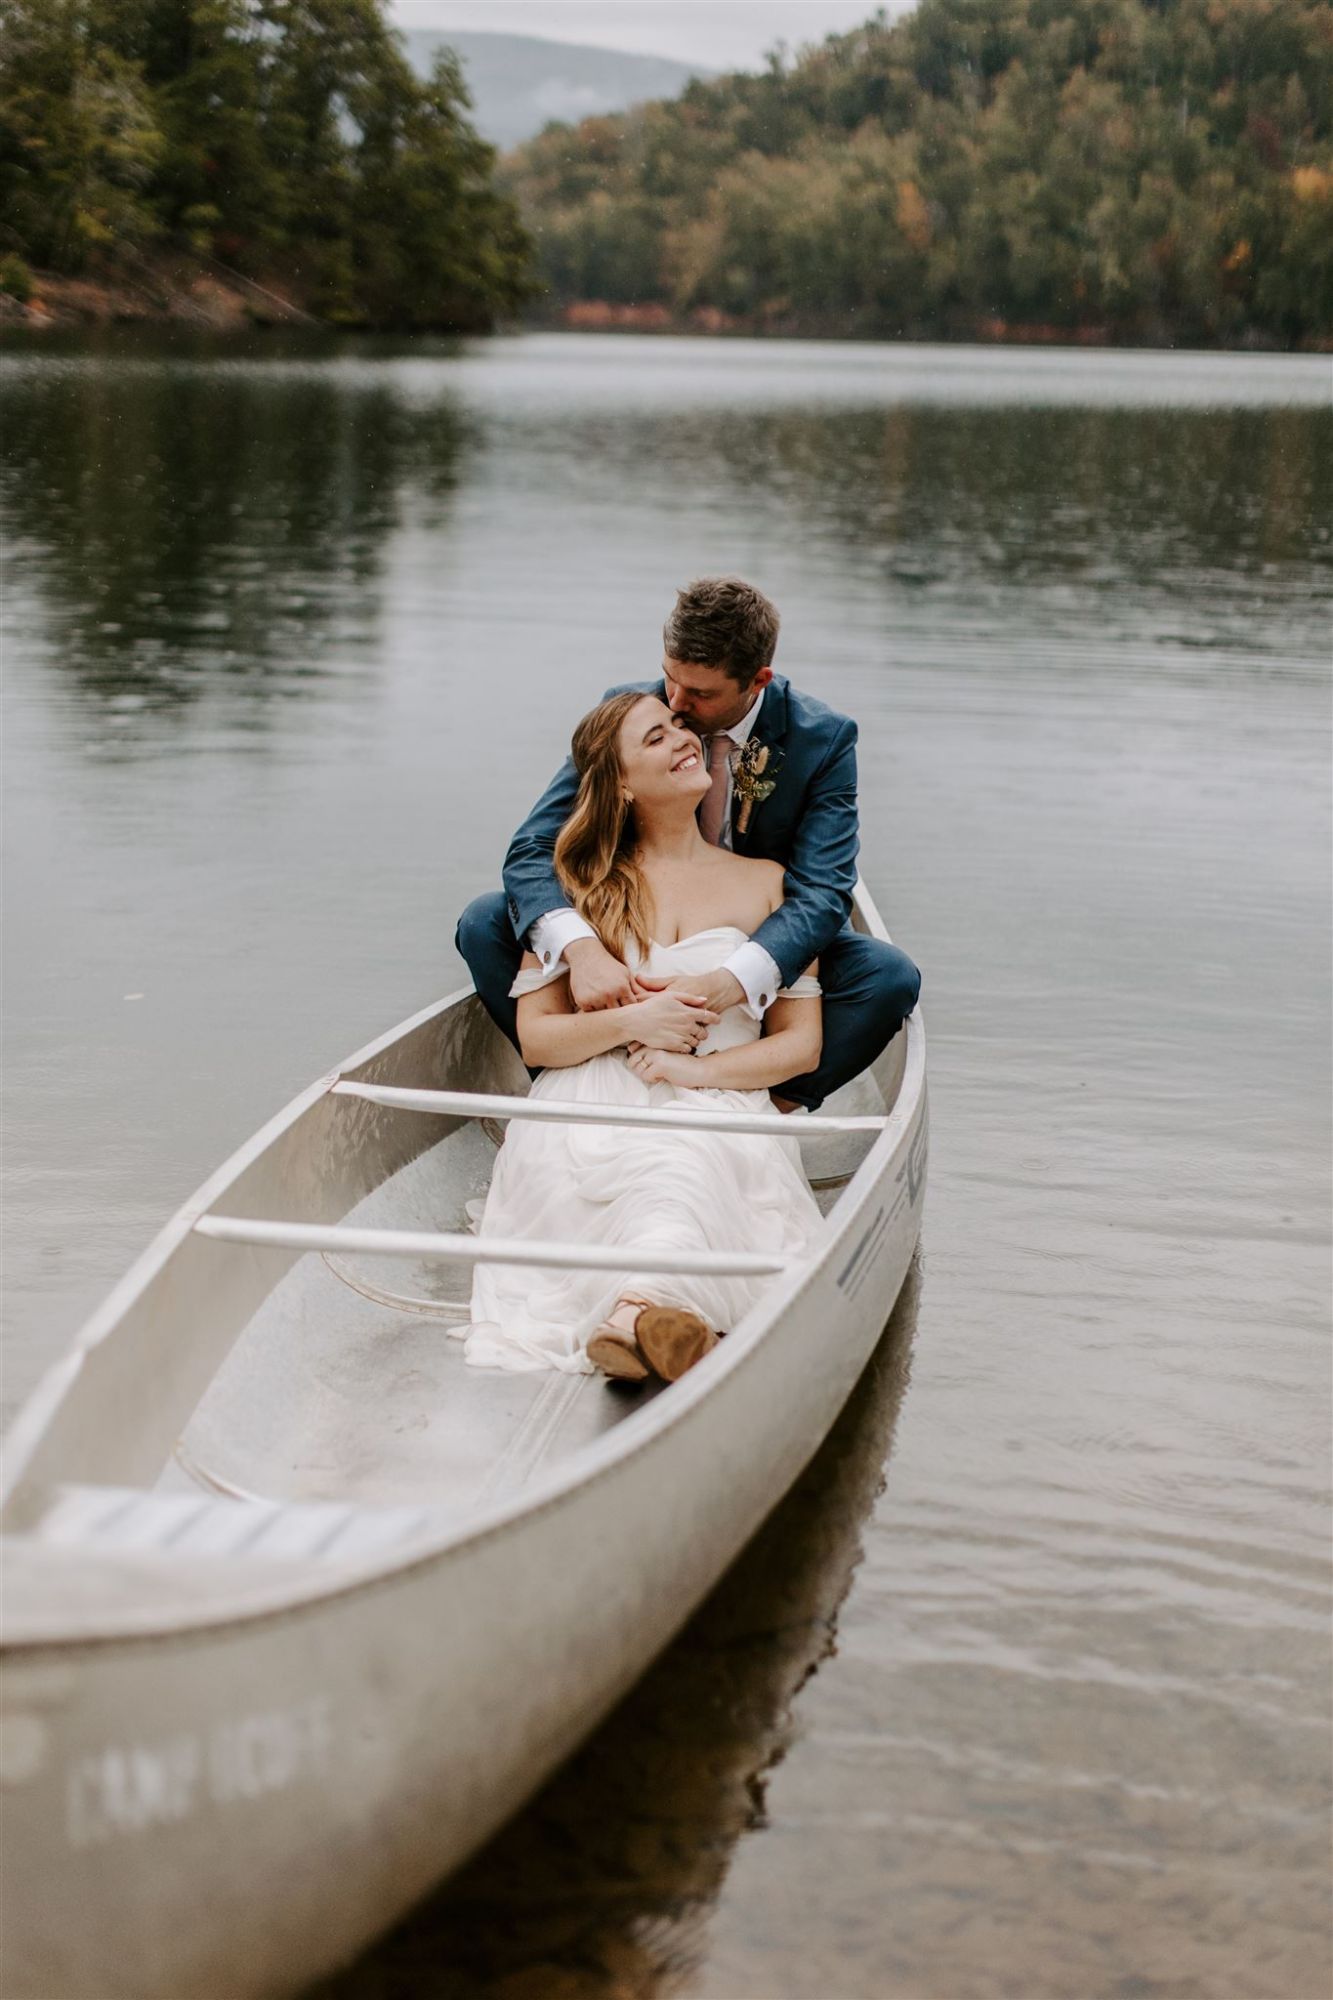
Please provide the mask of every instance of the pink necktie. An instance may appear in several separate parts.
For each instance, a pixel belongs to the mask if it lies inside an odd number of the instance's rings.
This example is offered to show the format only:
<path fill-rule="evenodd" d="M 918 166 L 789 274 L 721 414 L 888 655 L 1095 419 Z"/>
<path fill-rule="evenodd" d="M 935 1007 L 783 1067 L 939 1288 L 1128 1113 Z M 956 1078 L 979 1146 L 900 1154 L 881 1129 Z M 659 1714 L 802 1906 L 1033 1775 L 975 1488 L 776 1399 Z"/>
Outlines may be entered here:
<path fill-rule="evenodd" d="M 708 761 L 711 782 L 710 789 L 700 805 L 700 828 L 706 840 L 714 845 L 721 845 L 727 810 L 729 785 L 729 758 L 734 746 L 731 736 L 720 732 L 710 739 Z"/>

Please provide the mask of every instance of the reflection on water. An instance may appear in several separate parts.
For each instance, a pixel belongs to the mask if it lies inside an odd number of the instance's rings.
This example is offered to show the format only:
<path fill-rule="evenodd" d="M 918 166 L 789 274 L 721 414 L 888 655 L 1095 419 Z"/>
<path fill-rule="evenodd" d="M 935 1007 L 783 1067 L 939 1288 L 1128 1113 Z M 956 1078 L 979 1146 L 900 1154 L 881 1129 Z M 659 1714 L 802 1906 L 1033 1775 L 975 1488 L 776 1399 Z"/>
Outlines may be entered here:
<path fill-rule="evenodd" d="M 981 629 L 1041 591 L 1048 615 L 1034 643 L 1048 645 L 1063 602 L 1100 603 L 1115 628 L 1138 630 L 1156 649 L 1154 666 L 1192 671 L 1191 647 L 1245 654 L 1272 614 L 1299 621 L 1306 663 L 1321 656 L 1331 598 L 1327 562 L 1333 535 L 1333 428 L 1327 411 L 1293 408 L 1100 408 L 1022 401 L 978 408 L 884 397 L 882 382 L 854 371 L 832 408 L 811 397 L 809 376 L 758 378 L 772 403 L 753 408 L 754 383 L 730 410 L 647 397 L 608 407 L 577 373 L 567 407 L 525 410 L 522 388 L 497 369 L 479 384 L 447 353 L 428 369 L 420 353 L 306 340 L 282 361 L 131 360 L 113 343 L 100 366 L 79 358 L 11 367 L 5 387 L 0 497 L 9 526 L 9 587 L 40 598 L 42 645 L 59 673 L 117 713 L 121 751 L 161 712 L 225 692 L 258 718 L 270 697 L 316 696 L 380 651 L 386 545 L 408 522 L 422 535 L 448 536 L 450 500 L 469 467 L 521 423 L 522 473 L 510 497 L 540 511 L 558 484 L 568 501 L 594 503 L 610 490 L 679 479 L 684 503 L 724 483 L 772 518 L 797 513 L 805 538 L 855 565 L 862 556 L 908 622 L 943 618 Z M 551 605 L 552 637 L 568 644 L 567 613 Z M 645 615 L 640 669 L 651 666 L 653 616 Z M 541 563 L 541 548 L 515 536 L 526 562 Z M 1292 565 L 1306 569 L 1308 589 L 1292 593 Z"/>
<path fill-rule="evenodd" d="M 1012 408 L 977 411 L 901 407 L 853 418 L 844 412 L 780 413 L 769 426 L 721 422 L 715 438 L 742 478 L 758 485 L 774 477 L 809 506 L 812 498 L 834 533 L 879 552 L 889 579 L 910 587 L 946 591 L 957 587 L 960 569 L 982 585 L 1027 589 L 1055 583 L 1111 599 L 1130 579 L 1154 610 L 1178 600 L 1182 576 L 1210 575 L 1240 601 L 1271 566 L 1307 560 L 1333 549 L 1333 465 L 1329 426 L 1298 410 L 1137 411 Z"/>
<path fill-rule="evenodd" d="M 465 443 L 464 426 L 448 398 L 411 414 L 383 387 L 331 398 L 323 381 L 180 363 L 58 368 L 25 371 L 7 390 L 0 496 L 10 527 L 10 585 L 38 589 L 47 609 L 45 640 L 53 666 L 101 706 L 146 720 L 225 689 L 259 718 L 268 699 L 313 694 L 335 668 L 329 649 L 353 657 L 373 651 L 384 548 L 410 496 L 426 500 L 425 524 L 443 533 Z M 123 750 L 135 735 L 133 724 L 116 739 Z"/>
<path fill-rule="evenodd" d="M 732 408 L 677 406 L 665 392 L 608 405 L 577 372 L 566 407 L 525 407 L 525 384 L 496 367 L 478 381 L 456 355 L 436 357 L 304 341 L 290 361 L 130 360 L 113 345 L 99 366 L 78 357 L 12 366 L 4 388 L 5 445 L 0 492 L 9 532 L 8 580 L 23 644 L 39 643 L 56 673 L 115 718 L 114 748 L 155 741 L 158 718 L 211 695 L 258 721 L 274 697 L 311 699 L 362 677 L 383 654 L 387 545 L 403 533 L 448 539 L 452 496 L 477 470 L 482 488 L 499 475 L 511 512 L 519 596 L 543 570 L 551 504 L 596 511 L 611 493 L 675 486 L 686 510 L 720 487 L 746 495 L 755 533 L 780 546 L 798 520 L 805 547 L 889 595 L 894 624 L 987 638 L 1042 597 L 1044 615 L 1023 637 L 1035 658 L 1061 644 L 1061 669 L 1079 670 L 1065 643 L 1093 604 L 1114 632 L 1152 647 L 1152 670 L 1193 674 L 1201 646 L 1243 662 L 1261 644 L 1265 621 L 1282 614 L 1308 673 L 1324 649 L 1333 512 L 1333 427 L 1326 412 L 1304 408 L 1103 408 L 1021 401 L 977 408 L 892 398 L 874 378 L 854 371 L 833 407 L 811 398 L 809 376 L 758 377 L 772 403 L 753 407 L 754 383 Z M 562 606 L 558 583 L 536 645 L 566 658 L 596 606 Z M 608 674 L 652 668 L 655 603 L 633 654 L 607 661 Z"/>
<path fill-rule="evenodd" d="M 797 1727 L 791 1704 L 805 1683 L 836 1650 L 837 1615 L 861 1560 L 865 1521 L 879 1492 L 908 1378 L 921 1282 L 914 1266 L 881 1341 L 842 1415 L 810 1466 L 685 1630 L 608 1721 L 517 1819 L 442 1890 L 349 1972 L 312 1989 L 310 2000 L 478 2000 L 494 1995 L 616 2000 L 670 1991 L 700 1956 L 702 1928 L 741 1835 L 764 1824 L 767 1776 L 786 1754 Z"/>

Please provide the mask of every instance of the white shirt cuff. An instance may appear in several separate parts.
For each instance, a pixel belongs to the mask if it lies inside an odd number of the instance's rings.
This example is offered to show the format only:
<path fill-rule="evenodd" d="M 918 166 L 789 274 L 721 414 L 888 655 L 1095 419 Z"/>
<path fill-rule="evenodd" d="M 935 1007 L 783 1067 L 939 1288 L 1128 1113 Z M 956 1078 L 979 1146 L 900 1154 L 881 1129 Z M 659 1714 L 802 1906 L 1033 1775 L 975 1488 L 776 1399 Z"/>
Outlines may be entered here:
<path fill-rule="evenodd" d="M 782 986 L 780 970 L 770 954 L 752 939 L 737 948 L 725 962 L 723 969 L 733 974 L 744 989 L 746 997 L 745 1005 L 752 1018 L 761 1021 Z"/>
<path fill-rule="evenodd" d="M 566 907 L 545 914 L 533 925 L 529 934 L 529 947 L 541 962 L 543 969 L 549 971 L 563 956 L 568 944 L 578 938 L 596 936 L 595 930 L 576 912 Z"/>

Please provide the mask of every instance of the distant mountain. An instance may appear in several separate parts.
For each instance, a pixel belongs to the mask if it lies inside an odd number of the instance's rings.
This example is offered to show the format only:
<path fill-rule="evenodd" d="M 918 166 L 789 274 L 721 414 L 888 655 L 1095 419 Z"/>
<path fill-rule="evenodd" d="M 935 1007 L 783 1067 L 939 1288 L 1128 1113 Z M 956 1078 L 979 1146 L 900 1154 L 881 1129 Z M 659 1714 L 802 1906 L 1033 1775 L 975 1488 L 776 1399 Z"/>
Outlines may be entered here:
<path fill-rule="evenodd" d="M 473 122 L 480 134 L 504 150 L 521 143 L 553 121 L 576 123 L 585 117 L 619 112 L 648 99 L 675 97 L 692 78 L 709 76 L 714 72 L 670 59 L 502 33 L 417 30 L 403 35 L 410 61 L 421 75 L 429 72 L 439 46 L 453 47 L 461 60 L 474 107 Z"/>

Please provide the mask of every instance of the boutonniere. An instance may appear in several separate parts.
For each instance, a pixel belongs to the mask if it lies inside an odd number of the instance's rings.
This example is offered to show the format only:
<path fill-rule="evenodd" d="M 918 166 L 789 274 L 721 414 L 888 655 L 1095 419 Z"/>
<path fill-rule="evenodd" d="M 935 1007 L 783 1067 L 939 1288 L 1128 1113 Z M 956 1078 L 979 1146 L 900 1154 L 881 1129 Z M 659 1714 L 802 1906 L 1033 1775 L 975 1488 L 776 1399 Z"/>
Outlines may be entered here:
<path fill-rule="evenodd" d="M 767 800 L 776 788 L 776 776 L 767 774 L 779 769 L 783 756 L 783 751 L 776 751 L 752 734 L 743 745 L 733 770 L 733 788 L 740 803 L 735 828 L 741 835 L 747 832 L 754 806 Z"/>

